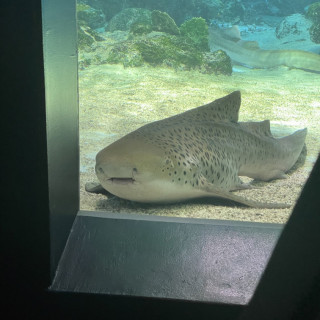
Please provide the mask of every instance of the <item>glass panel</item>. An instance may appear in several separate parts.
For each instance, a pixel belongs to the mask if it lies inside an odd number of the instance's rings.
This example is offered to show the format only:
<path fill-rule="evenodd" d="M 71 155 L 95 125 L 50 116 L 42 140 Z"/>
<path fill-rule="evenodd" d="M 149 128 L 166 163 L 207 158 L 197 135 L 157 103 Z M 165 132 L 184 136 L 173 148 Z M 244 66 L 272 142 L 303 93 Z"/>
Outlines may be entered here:
<path fill-rule="evenodd" d="M 80 206 L 82 210 L 91 210 L 200 218 L 285 223 L 314 163 L 320 148 L 319 133 L 320 107 L 319 4 L 310 5 L 313 1 L 292 0 L 283 2 L 258 0 L 200 1 L 183 0 L 177 1 L 148 1 L 130 0 L 126 1 L 88 0 L 77 3 L 79 62 L 80 138 L 81 157 L 80 162 Z M 99 151 L 140 127 L 144 128 L 100 153 L 97 169 L 105 187 L 110 193 L 96 193 L 95 183 L 99 182 L 95 172 L 95 157 Z M 180 114 L 230 94 L 232 95 L 217 103 L 185 115 Z M 236 91 L 240 91 L 242 101 L 237 122 L 239 95 Z M 179 114 L 177 118 L 157 123 L 152 123 Z M 278 203 L 290 205 L 285 208 L 277 208 Z M 270 120 L 271 135 L 268 122 L 256 123 L 265 120 Z M 137 200 L 150 203 L 143 203 L 126 199 Z"/>

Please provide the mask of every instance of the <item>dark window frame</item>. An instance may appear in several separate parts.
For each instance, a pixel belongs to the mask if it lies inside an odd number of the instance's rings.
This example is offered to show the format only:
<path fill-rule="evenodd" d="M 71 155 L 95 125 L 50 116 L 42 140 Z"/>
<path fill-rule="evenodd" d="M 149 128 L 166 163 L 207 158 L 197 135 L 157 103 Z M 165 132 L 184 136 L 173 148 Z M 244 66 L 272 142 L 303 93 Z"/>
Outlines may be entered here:
<path fill-rule="evenodd" d="M 51 280 L 59 268 L 58 264 L 70 234 L 74 221 L 87 214 L 79 210 L 79 162 L 78 129 L 77 67 L 75 2 L 42 0 L 43 14 L 44 56 L 46 103 L 47 135 L 48 161 L 49 195 L 50 215 L 51 259 Z M 186 223 L 185 219 L 181 220 L 177 219 L 175 221 L 165 218 L 136 216 L 136 217 L 121 216 L 117 217 L 111 214 L 108 218 L 112 223 L 116 222 L 120 224 L 124 221 L 129 222 L 126 230 L 130 233 L 130 223 L 148 220 L 149 223 L 155 224 L 164 222 L 171 225 L 173 229 Z M 218 228 L 228 226 L 233 230 L 237 231 L 239 224 L 232 222 L 193 221 L 189 220 L 188 225 L 196 229 L 201 225 L 214 225 Z M 266 228 L 273 230 L 282 229 L 277 225 L 264 226 L 247 222 L 249 223 L 240 223 L 242 228 L 245 224 L 252 232 Z M 130 296 L 129 292 L 125 290 L 119 292 L 109 291 L 109 295 L 121 295 Z M 233 302 L 226 297 L 223 302 L 232 307 Z M 271 236 L 268 241 L 273 242 L 278 236 Z M 141 222 L 141 232 L 147 224 Z M 114 243 L 120 243 L 124 238 L 120 237 Z M 194 260 L 200 257 L 194 251 Z M 158 296 L 158 298 L 168 298 L 165 296 Z M 263 288 L 263 282 L 258 286 Z M 226 256 L 221 258 L 226 259 L 230 257 Z M 224 236 L 229 237 L 228 232 Z M 225 242 L 222 237 L 221 243 Z M 65 261 L 62 256 L 61 262 Z M 149 294 L 144 297 L 151 297 Z M 112 255 L 115 260 L 116 255 Z"/>

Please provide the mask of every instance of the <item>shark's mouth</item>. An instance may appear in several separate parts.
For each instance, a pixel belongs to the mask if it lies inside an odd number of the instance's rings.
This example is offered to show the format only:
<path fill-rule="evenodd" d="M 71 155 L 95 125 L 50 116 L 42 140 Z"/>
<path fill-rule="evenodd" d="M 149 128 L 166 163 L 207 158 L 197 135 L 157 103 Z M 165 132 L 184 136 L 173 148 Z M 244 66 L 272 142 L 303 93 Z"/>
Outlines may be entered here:
<path fill-rule="evenodd" d="M 130 184 L 132 184 L 136 181 L 132 178 L 111 178 L 107 179 L 107 181 L 112 183 L 115 184 L 125 185 Z"/>

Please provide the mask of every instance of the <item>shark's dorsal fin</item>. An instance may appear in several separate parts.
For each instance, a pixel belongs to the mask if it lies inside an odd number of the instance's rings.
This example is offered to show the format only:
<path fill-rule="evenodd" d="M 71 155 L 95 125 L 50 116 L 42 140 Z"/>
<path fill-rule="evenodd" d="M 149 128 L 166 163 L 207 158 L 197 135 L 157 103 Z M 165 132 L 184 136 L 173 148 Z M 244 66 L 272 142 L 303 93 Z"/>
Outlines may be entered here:
<path fill-rule="evenodd" d="M 179 115 L 172 117 L 172 119 L 178 119 L 178 117 L 180 121 L 188 120 L 189 121 L 226 121 L 237 122 L 238 118 L 241 101 L 241 96 L 240 91 L 235 91 L 230 94 L 222 98 L 216 100 L 210 103 L 191 110 L 185 112 Z"/>
<path fill-rule="evenodd" d="M 270 129 L 270 121 L 268 120 L 263 120 L 265 121 L 257 122 L 241 122 L 240 124 L 241 126 L 246 128 L 249 131 L 257 135 L 258 136 L 263 136 L 272 137 L 272 135 Z"/>

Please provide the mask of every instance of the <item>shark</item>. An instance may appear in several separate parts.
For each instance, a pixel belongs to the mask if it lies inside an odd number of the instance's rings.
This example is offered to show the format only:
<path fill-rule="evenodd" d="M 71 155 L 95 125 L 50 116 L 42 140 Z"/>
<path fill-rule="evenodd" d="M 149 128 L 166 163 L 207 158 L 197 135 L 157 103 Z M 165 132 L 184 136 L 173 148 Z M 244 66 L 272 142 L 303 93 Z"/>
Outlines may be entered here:
<path fill-rule="evenodd" d="M 121 198 L 134 201 L 148 203 L 169 203 L 204 197 L 215 197 L 227 199 L 250 207 L 267 208 L 285 208 L 291 205 L 283 203 L 266 203 L 248 199 L 242 196 L 234 194 L 232 191 L 251 188 L 250 184 L 243 183 L 239 176 L 246 176 L 256 179 L 266 181 L 285 177 L 285 173 L 295 164 L 303 148 L 307 132 L 307 128 L 299 130 L 288 136 L 281 138 L 274 138 L 271 133 L 269 120 L 258 122 L 239 122 L 238 118 L 241 101 L 240 91 L 235 91 L 208 104 L 189 110 L 177 115 L 147 124 L 119 139 L 97 153 L 95 170 L 99 183 L 89 183 L 85 186 L 88 192 L 100 192 L 104 189 Z"/>
<path fill-rule="evenodd" d="M 245 41 L 241 40 L 240 33 L 237 26 L 222 30 L 212 26 L 209 29 L 209 45 L 211 51 L 222 50 L 226 52 L 233 62 L 242 65 L 253 68 L 264 69 L 272 68 L 280 66 L 286 66 L 290 68 L 300 69 L 311 72 L 320 73 L 320 55 L 316 53 L 300 50 L 264 50 L 260 48 L 257 42 L 251 41 Z"/>

